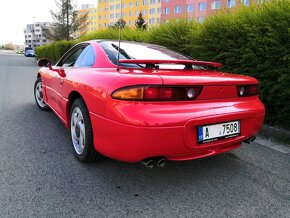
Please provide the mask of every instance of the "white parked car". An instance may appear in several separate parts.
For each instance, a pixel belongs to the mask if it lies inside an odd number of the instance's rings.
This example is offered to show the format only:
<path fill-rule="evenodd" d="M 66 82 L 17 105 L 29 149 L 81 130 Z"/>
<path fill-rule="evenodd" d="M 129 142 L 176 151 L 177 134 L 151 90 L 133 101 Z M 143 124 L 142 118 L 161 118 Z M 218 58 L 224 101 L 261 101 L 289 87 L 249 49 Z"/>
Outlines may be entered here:
<path fill-rule="evenodd" d="M 33 50 L 26 50 L 25 55 L 27 57 L 35 57 L 36 55 L 35 56 L 35 51 Z"/>

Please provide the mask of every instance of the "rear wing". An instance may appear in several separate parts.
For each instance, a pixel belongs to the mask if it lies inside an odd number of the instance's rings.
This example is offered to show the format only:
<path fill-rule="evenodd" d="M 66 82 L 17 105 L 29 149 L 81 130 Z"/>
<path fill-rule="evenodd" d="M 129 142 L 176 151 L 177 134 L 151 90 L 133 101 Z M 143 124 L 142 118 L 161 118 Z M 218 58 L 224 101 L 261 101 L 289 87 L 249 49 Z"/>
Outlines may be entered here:
<path fill-rule="evenodd" d="M 148 68 L 152 67 L 156 64 L 163 64 L 184 65 L 188 67 L 192 67 L 192 65 L 198 66 L 202 66 L 212 68 L 217 68 L 222 66 L 222 64 L 215 62 L 210 62 L 191 60 L 156 60 L 138 59 L 123 59 L 118 61 L 120 62 L 118 63 L 135 64 L 146 64 L 146 68 Z"/>

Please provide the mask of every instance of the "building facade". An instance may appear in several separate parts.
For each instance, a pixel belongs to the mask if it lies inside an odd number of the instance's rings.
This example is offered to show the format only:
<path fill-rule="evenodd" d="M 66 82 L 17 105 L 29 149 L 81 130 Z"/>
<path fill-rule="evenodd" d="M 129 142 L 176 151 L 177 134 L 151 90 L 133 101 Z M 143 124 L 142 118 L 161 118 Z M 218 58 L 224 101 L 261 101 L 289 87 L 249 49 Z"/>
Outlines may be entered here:
<path fill-rule="evenodd" d="M 210 0 L 162 0 L 161 7 L 162 13 L 161 18 L 161 22 L 164 23 L 169 20 L 176 19 L 184 18 L 190 20 L 195 20 L 201 22 L 204 20 L 207 14 L 207 1 L 212 1 Z"/>
<path fill-rule="evenodd" d="M 47 22 L 38 22 L 31 24 L 27 24 L 25 29 L 24 30 L 25 43 L 25 47 L 30 47 L 34 49 L 39 46 L 44 45 L 48 43 L 48 41 L 45 35 L 45 31 L 44 30 L 50 27 L 51 23 Z"/>
<path fill-rule="evenodd" d="M 97 18 L 98 22 L 98 29 L 104 29 L 114 25 L 121 17 L 126 23 L 126 27 L 133 28 L 140 12 L 145 20 L 148 26 L 154 25 L 160 23 L 161 7 L 161 0 L 122 0 L 122 4 L 120 0 L 98 0 L 97 12 L 98 12 Z"/>
<path fill-rule="evenodd" d="M 98 29 L 98 9 L 91 4 L 83 4 L 85 5 L 81 5 L 81 10 L 78 11 L 78 17 L 81 18 L 85 16 L 86 16 L 86 20 L 84 22 L 81 26 L 79 30 L 76 32 L 74 37 L 77 38 L 78 38 L 83 35 L 90 32 L 95 31 Z"/>
<path fill-rule="evenodd" d="M 115 25 L 121 17 L 126 23 L 126 27 L 133 28 L 140 12 L 145 20 L 149 28 L 154 25 L 166 22 L 173 19 L 179 19 L 183 18 L 200 22 L 204 21 L 206 17 L 213 15 L 222 11 L 232 11 L 241 5 L 248 6 L 254 3 L 260 3 L 264 0 L 121 0 L 110 0 L 96 0 L 97 6 L 96 8 L 84 7 L 80 12 L 89 14 L 88 23 L 83 33 L 85 33 L 99 29 L 105 29 Z"/>

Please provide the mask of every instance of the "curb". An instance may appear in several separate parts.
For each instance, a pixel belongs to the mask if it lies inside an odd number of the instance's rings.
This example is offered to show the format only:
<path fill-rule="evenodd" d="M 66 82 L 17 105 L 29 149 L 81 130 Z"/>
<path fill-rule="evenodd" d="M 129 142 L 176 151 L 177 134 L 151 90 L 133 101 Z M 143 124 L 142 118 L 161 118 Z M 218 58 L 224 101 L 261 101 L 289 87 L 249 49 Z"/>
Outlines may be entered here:
<path fill-rule="evenodd" d="M 260 145 L 271 149 L 282 153 L 290 155 L 290 146 L 288 145 L 282 144 L 276 141 L 273 141 L 266 138 L 262 136 L 257 136 L 256 140 L 253 142 Z"/>
<path fill-rule="evenodd" d="M 274 142 L 275 141 L 289 146 L 290 148 L 290 131 L 280 128 L 271 126 L 264 124 L 261 130 L 259 135 L 260 135 L 263 137 L 268 139 L 269 140 Z"/>

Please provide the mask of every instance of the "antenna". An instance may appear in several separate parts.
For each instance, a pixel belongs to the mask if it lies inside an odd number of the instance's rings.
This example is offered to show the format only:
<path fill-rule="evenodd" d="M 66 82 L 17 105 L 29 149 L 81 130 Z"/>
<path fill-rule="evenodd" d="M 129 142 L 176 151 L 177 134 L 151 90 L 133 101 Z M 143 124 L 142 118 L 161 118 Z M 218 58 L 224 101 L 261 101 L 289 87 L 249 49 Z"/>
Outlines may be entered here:
<path fill-rule="evenodd" d="M 122 13 L 122 0 L 120 0 L 120 11 L 119 26 L 119 33 L 118 46 L 118 50 L 117 65 L 117 70 L 119 70 L 119 66 L 120 54 L 120 45 L 121 41 L 120 43 L 121 39 L 121 29 Z"/>

